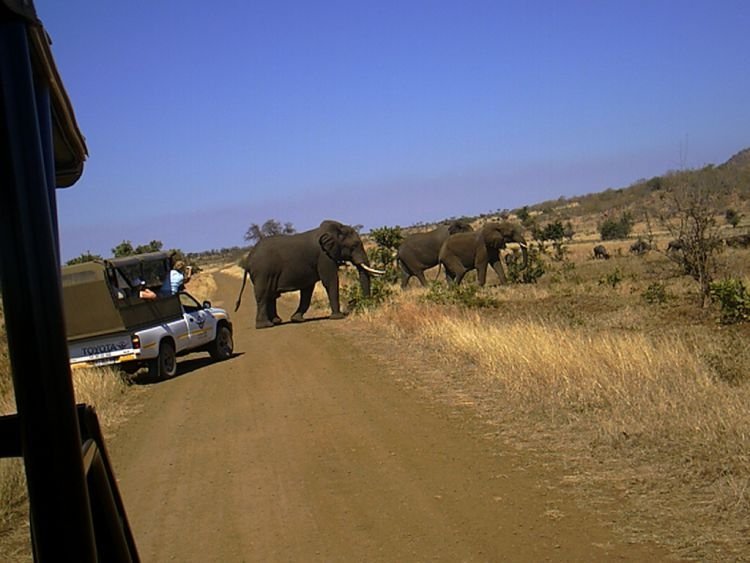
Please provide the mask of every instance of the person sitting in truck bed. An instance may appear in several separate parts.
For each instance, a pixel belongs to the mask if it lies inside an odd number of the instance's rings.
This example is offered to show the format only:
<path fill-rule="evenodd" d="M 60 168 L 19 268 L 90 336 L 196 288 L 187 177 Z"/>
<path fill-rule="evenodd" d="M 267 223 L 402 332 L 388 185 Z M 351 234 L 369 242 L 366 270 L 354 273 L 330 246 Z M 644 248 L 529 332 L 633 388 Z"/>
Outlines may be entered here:
<path fill-rule="evenodd" d="M 186 268 L 185 262 L 181 260 L 177 260 L 169 272 L 164 281 L 160 290 L 160 295 L 166 296 L 175 294 L 184 289 L 184 284 L 190 279 L 190 270 Z"/>

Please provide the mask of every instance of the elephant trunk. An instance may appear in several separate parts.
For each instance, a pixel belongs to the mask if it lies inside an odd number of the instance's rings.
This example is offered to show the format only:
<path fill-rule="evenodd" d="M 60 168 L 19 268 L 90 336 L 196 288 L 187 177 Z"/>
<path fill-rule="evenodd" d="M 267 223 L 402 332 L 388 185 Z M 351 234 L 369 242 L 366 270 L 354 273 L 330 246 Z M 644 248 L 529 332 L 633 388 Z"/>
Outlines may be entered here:
<path fill-rule="evenodd" d="M 359 280 L 362 291 L 362 293 L 365 298 L 370 297 L 371 291 L 371 286 L 370 273 L 365 269 L 363 265 L 357 266 L 359 276 Z"/>
<path fill-rule="evenodd" d="M 529 259 L 528 254 L 528 250 L 527 245 L 524 241 L 524 243 L 520 243 L 520 247 L 522 252 L 523 259 L 523 263 L 521 269 L 526 269 L 528 266 Z"/>

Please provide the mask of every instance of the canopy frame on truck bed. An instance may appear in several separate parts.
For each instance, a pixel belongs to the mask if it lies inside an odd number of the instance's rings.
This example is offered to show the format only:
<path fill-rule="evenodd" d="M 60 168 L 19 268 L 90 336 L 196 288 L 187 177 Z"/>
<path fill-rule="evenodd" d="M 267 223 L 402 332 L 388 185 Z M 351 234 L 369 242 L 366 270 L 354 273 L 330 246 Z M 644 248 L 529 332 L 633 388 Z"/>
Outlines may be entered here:
<path fill-rule="evenodd" d="M 67 336 L 70 341 L 119 332 L 132 332 L 155 323 L 172 321 L 183 316 L 178 296 L 159 292 L 164 279 L 169 275 L 170 253 L 155 252 L 105 260 L 99 260 L 62 267 L 62 282 Z M 139 297 L 141 282 L 154 291 L 158 295 L 156 300 L 144 300 Z"/>

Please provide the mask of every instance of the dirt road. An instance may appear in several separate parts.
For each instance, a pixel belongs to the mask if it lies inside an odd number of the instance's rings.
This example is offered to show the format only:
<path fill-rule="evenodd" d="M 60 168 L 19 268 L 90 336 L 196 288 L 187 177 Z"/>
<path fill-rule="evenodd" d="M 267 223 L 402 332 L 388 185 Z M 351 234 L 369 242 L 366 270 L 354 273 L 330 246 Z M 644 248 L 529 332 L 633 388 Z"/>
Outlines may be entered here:
<path fill-rule="evenodd" d="M 485 436 L 487 428 L 470 413 L 432 402 L 396 381 L 383 365 L 365 364 L 346 329 L 346 321 L 316 321 L 255 331 L 252 297 L 247 296 L 239 313 L 234 315 L 236 357 L 214 365 L 199 355 L 183 358 L 177 377 L 147 387 L 142 412 L 119 432 L 109 447 L 142 561 L 598 561 L 605 560 L 660 561 L 668 558 L 664 552 L 648 546 L 623 544 L 601 523 L 567 497 L 542 485 L 541 474 Z M 239 284 L 234 278 L 218 276 L 217 305 L 232 306 Z"/>

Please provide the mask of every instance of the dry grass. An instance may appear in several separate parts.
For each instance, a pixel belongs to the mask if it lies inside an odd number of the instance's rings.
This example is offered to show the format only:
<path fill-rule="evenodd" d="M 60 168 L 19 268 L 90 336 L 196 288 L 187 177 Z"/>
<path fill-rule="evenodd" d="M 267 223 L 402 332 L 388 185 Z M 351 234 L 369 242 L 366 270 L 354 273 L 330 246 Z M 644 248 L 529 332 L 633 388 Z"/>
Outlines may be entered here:
<path fill-rule="evenodd" d="M 484 418 L 494 420 L 508 442 L 551 459 L 564 469 L 566 476 L 557 486 L 575 486 L 591 505 L 619 512 L 618 527 L 634 541 L 655 540 L 672 546 L 681 557 L 721 561 L 750 559 L 750 414 L 750 353 L 747 348 L 748 326 L 718 327 L 714 312 L 695 307 L 693 282 L 673 275 L 663 255 L 653 254 L 644 259 L 624 256 L 604 262 L 591 260 L 587 254 L 576 248 L 573 268 L 555 282 L 550 274 L 537 286 L 493 287 L 486 291 L 501 303 L 498 309 L 470 310 L 424 303 L 425 289 L 398 292 L 391 303 L 361 316 L 371 327 L 408 351 L 417 348 L 450 373 L 442 383 L 455 387 L 464 399 L 468 392 Z M 669 302 L 655 305 L 645 302 L 641 293 L 656 280 L 668 287 Z M 746 265 L 741 256 L 724 256 L 727 269 L 747 279 Z M 598 279 L 617 268 L 623 273 L 623 281 L 614 288 L 600 284 Z"/>
<path fill-rule="evenodd" d="M 14 458 L 0 460 L 0 550 L 3 554 L 3 561 L 30 561 L 27 490 L 22 460 Z M 89 404 L 95 407 L 106 439 L 110 439 L 118 426 L 137 409 L 134 401 L 128 400 L 136 390 L 128 386 L 116 371 L 109 369 L 87 370 L 74 370 L 73 379 L 76 402 Z M 16 412 L 15 400 L 13 396 L 7 345 L 2 311 L 0 307 L 0 414 L 11 414 Z"/>

